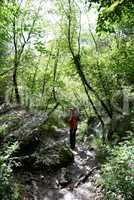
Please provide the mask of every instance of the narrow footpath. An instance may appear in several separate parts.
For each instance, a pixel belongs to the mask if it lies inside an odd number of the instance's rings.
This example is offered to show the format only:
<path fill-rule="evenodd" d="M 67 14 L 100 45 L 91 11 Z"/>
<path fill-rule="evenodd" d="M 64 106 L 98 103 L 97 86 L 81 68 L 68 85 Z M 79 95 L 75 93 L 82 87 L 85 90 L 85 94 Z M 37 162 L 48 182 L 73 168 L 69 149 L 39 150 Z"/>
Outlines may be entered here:
<path fill-rule="evenodd" d="M 21 183 L 24 185 L 25 189 L 25 193 L 23 199 L 24 200 L 96 200 L 100 199 L 101 195 L 100 187 L 96 187 L 96 179 L 99 175 L 99 171 L 98 166 L 96 159 L 96 155 L 94 151 L 95 150 L 89 150 L 88 146 L 84 143 L 80 143 L 76 145 L 76 148 L 74 152 L 74 162 L 65 168 L 62 168 L 56 172 L 48 173 L 47 174 L 42 172 L 35 173 L 25 172 L 19 173 L 19 177 L 17 178 L 21 179 Z M 65 131 L 62 130 L 63 135 L 63 139 L 68 143 L 68 137 L 69 139 L 68 130 L 65 129 Z"/>

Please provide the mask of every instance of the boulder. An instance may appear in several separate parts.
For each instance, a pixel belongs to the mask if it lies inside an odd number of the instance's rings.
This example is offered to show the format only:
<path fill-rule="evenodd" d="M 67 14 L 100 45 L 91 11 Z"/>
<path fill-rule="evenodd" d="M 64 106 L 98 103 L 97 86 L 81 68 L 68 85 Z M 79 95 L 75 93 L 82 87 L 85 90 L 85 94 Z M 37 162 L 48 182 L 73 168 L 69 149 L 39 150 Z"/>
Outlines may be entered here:
<path fill-rule="evenodd" d="M 52 170 L 56 170 L 67 165 L 73 161 L 73 155 L 70 149 L 65 143 L 65 138 L 67 133 L 67 129 L 59 129 L 49 124 L 49 127 L 47 124 L 48 119 L 47 114 L 42 112 L 40 113 L 28 113 L 23 110 L 16 111 L 12 110 L 6 114 L 1 115 L 1 125 L 6 124 L 6 134 L 4 140 L 4 145 L 3 149 L 9 148 L 7 146 L 17 143 L 17 147 L 11 152 L 10 159 L 13 165 L 14 169 L 18 169 L 23 168 L 26 170 L 40 170 L 44 169 L 47 171 Z"/>
<path fill-rule="evenodd" d="M 22 168 L 26 170 L 44 170 L 48 171 L 53 170 L 57 170 L 63 167 L 66 167 L 69 163 L 73 161 L 74 158 L 72 153 L 70 150 L 62 140 L 58 141 L 55 141 L 54 139 L 47 137 L 49 138 L 41 138 L 43 139 L 33 145 L 32 140 L 30 144 L 28 145 L 32 147 L 30 148 L 29 146 L 29 149 L 24 151 L 24 145 L 21 149 L 22 145 L 19 145 L 19 149 L 12 155 L 12 159 L 16 162 L 20 164 L 18 166 L 17 164 L 17 168 Z"/>

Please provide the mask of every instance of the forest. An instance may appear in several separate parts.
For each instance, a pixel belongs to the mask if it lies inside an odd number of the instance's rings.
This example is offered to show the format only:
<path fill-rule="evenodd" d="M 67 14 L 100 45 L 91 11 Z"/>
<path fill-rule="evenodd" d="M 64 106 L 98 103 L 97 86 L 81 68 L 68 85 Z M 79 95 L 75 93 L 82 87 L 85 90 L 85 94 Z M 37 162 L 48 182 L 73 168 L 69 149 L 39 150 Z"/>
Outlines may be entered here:
<path fill-rule="evenodd" d="M 134 74 L 134 0 L 0 0 L 0 7 L 0 200 L 133 200 L 134 196 Z M 70 147 L 72 130 L 76 140 L 75 148 Z M 77 131 L 70 123 L 71 117 L 76 117 Z"/>

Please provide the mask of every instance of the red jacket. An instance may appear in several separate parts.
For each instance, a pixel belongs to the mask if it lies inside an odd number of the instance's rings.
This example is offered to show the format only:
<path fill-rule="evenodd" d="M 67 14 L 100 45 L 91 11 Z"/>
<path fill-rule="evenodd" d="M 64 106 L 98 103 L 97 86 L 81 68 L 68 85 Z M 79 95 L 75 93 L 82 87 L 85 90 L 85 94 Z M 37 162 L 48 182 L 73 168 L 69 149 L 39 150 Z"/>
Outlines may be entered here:
<path fill-rule="evenodd" d="M 77 128 L 77 116 L 73 115 L 72 114 L 70 121 L 69 120 L 70 124 L 70 128 Z"/>

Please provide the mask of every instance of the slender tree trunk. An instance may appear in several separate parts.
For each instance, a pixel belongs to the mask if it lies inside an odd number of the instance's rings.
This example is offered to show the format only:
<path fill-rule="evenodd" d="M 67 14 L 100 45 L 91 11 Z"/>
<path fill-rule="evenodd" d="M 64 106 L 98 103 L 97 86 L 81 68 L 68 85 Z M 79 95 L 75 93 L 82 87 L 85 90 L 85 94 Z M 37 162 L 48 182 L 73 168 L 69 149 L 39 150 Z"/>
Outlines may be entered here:
<path fill-rule="evenodd" d="M 16 60 L 14 64 L 13 77 L 13 84 L 15 92 L 15 96 L 16 102 L 17 104 L 21 104 L 21 100 L 18 87 L 17 78 L 17 70 L 18 66 L 16 62 Z"/>
<path fill-rule="evenodd" d="M 15 92 L 15 95 L 16 103 L 21 104 L 21 98 L 19 92 L 17 80 L 17 73 L 18 69 L 24 49 L 26 45 L 29 41 L 31 37 L 32 32 L 37 18 L 37 14 L 35 15 L 33 19 L 33 22 L 32 22 L 30 30 L 29 30 L 27 38 L 26 39 L 22 30 L 21 31 L 21 37 L 18 35 L 16 26 L 17 22 L 17 18 L 19 14 L 20 10 L 20 6 L 19 6 L 17 11 L 16 12 L 15 14 L 14 12 L 14 17 L 12 22 L 13 28 L 13 36 L 14 52 L 14 58 L 13 75 L 13 84 Z M 19 39 L 20 41 L 23 37 L 23 43 L 19 44 Z M 37 13 L 39 12 L 39 8 L 38 11 Z"/>
<path fill-rule="evenodd" d="M 93 102 L 91 98 L 85 85 L 84 84 L 85 91 L 89 100 L 90 104 L 91 104 L 94 111 L 99 120 L 100 120 L 102 127 L 104 127 L 104 123 L 102 118 L 98 111 L 97 111 L 96 107 Z"/>
<path fill-rule="evenodd" d="M 16 18 L 14 15 L 13 26 L 13 36 L 14 50 L 14 60 L 13 75 L 13 84 L 15 92 L 15 95 L 16 103 L 20 104 L 21 103 L 21 99 L 20 98 L 18 86 L 17 79 L 17 72 L 19 63 L 18 60 L 18 56 L 17 41 L 16 26 Z"/>
<path fill-rule="evenodd" d="M 88 81 L 87 80 L 83 71 L 82 72 L 82 68 L 80 58 L 80 34 L 79 32 L 78 45 L 78 51 L 75 55 L 74 49 L 72 48 L 71 37 L 71 24 L 72 26 L 71 21 L 72 23 L 71 19 L 71 15 L 72 11 L 71 6 L 71 0 L 68 0 L 69 9 L 69 13 L 67 14 L 68 22 L 68 43 L 69 49 L 72 55 L 73 61 L 80 78 L 83 84 L 84 85 L 85 85 L 87 90 L 91 91 L 95 96 L 97 99 L 101 104 L 104 109 L 110 118 L 110 119 L 112 118 L 112 114 L 105 103 L 104 102 L 97 93 L 92 87 Z"/>
<path fill-rule="evenodd" d="M 60 104 L 59 103 L 58 101 L 53 108 L 48 112 L 48 117 L 55 111 Z"/>
<path fill-rule="evenodd" d="M 87 89 L 91 91 L 95 96 L 101 104 L 104 109 L 110 118 L 112 118 L 112 114 L 109 110 L 106 105 L 103 101 L 99 96 L 96 91 L 92 88 L 85 77 L 85 76 L 82 70 L 81 69 L 80 57 L 78 54 L 77 56 L 73 56 L 74 62 L 75 65 L 78 73 L 80 77 L 83 84 L 84 85 L 88 88 Z"/>

